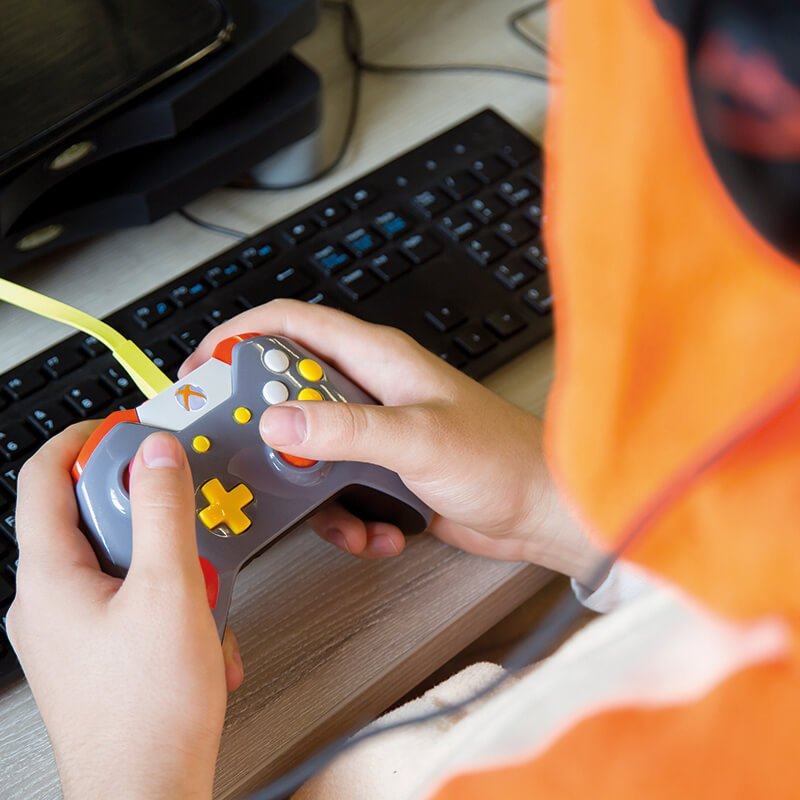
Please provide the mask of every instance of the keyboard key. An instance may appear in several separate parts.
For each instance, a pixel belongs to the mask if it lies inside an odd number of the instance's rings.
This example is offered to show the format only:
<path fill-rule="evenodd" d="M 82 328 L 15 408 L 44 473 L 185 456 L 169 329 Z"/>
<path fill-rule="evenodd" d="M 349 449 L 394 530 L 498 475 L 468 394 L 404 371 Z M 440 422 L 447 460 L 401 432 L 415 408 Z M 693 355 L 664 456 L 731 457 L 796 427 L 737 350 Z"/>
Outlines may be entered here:
<path fill-rule="evenodd" d="M 16 545 L 15 514 L 13 511 L 3 515 L 0 519 L 0 531 L 5 534 L 8 539 Z"/>
<path fill-rule="evenodd" d="M 469 357 L 477 357 L 485 353 L 497 344 L 497 340 L 479 323 L 472 323 L 462 330 L 454 339 L 456 345 L 462 349 Z"/>
<path fill-rule="evenodd" d="M 53 404 L 34 408 L 27 418 L 30 425 L 43 439 L 47 439 L 63 430 L 75 420 L 62 406 Z"/>
<path fill-rule="evenodd" d="M 538 148 L 529 142 L 521 141 L 513 144 L 507 144 L 502 147 L 499 152 L 500 157 L 511 166 L 515 168 L 528 163 L 538 154 Z"/>
<path fill-rule="evenodd" d="M 57 379 L 71 372 L 81 366 L 85 362 L 78 351 L 70 347 L 71 348 L 65 348 L 46 357 L 42 367 L 44 372 L 52 379 Z"/>
<path fill-rule="evenodd" d="M 172 343 L 166 340 L 162 340 L 142 349 L 158 369 L 168 370 L 178 365 L 184 358 L 183 353 L 178 351 Z"/>
<path fill-rule="evenodd" d="M 466 315 L 458 309 L 450 305 L 440 305 L 440 306 L 427 310 L 424 315 L 426 320 L 437 330 L 443 333 L 451 331 L 466 321 Z"/>
<path fill-rule="evenodd" d="M 85 419 L 97 415 L 101 409 L 108 405 L 111 399 L 107 390 L 97 382 L 93 380 L 84 380 L 67 391 L 64 397 L 65 402 L 79 416 Z"/>
<path fill-rule="evenodd" d="M 88 357 L 93 358 L 108 352 L 107 348 L 93 336 L 86 336 L 81 343 L 81 348 Z"/>
<path fill-rule="evenodd" d="M 387 239 L 391 240 L 403 233 L 409 228 L 409 223 L 405 218 L 398 215 L 392 211 L 388 211 L 376 217 L 373 221 L 373 225 L 379 233 Z"/>
<path fill-rule="evenodd" d="M 547 272 L 549 265 L 549 260 L 543 249 L 541 242 L 537 241 L 527 247 L 524 252 L 524 258 L 541 272 Z"/>
<path fill-rule="evenodd" d="M 4 466 L 0 472 L 0 481 L 6 489 L 10 492 L 13 497 L 17 495 L 19 471 L 19 466 L 14 465 L 10 466 Z"/>
<path fill-rule="evenodd" d="M 543 219 L 543 209 L 540 202 L 534 201 L 523 206 L 522 212 L 526 219 L 538 227 L 541 227 Z"/>
<path fill-rule="evenodd" d="M 360 258 L 373 252 L 379 248 L 383 243 L 379 237 L 362 227 L 356 229 L 345 236 L 342 243 L 356 258 Z"/>
<path fill-rule="evenodd" d="M 170 291 L 170 298 L 177 307 L 182 309 L 188 307 L 206 295 L 209 291 L 208 286 L 201 280 L 183 284 L 176 287 Z"/>
<path fill-rule="evenodd" d="M 472 199 L 467 206 L 469 213 L 479 222 L 484 224 L 492 222 L 505 214 L 508 210 L 506 205 L 500 201 L 494 192 L 488 191 Z"/>
<path fill-rule="evenodd" d="M 326 245 L 314 253 L 311 259 L 312 263 L 327 274 L 334 274 L 342 269 L 351 262 L 350 256 L 342 249 L 336 245 Z"/>
<path fill-rule="evenodd" d="M 509 205 L 513 207 L 518 207 L 533 198 L 535 189 L 518 177 L 501 182 L 498 188 L 498 196 Z"/>
<path fill-rule="evenodd" d="M 553 298 L 552 294 L 547 276 L 541 276 L 523 293 L 523 301 L 541 315 L 547 315 L 552 309 Z"/>
<path fill-rule="evenodd" d="M 467 242 L 466 248 L 468 253 L 480 264 L 484 266 L 492 263 L 507 253 L 509 248 L 505 244 L 495 237 L 490 235 L 485 235 L 478 237 L 474 237 Z"/>
<path fill-rule="evenodd" d="M 11 423 L 3 426 L 0 430 L 0 456 L 7 461 L 15 459 L 29 452 L 35 448 L 38 443 L 34 436 L 25 428 L 20 424 Z"/>
<path fill-rule="evenodd" d="M 120 368 L 113 366 L 106 370 L 101 374 L 100 379 L 103 385 L 109 392 L 118 397 L 122 397 L 133 389 L 134 385 L 128 375 Z"/>
<path fill-rule="evenodd" d="M 158 323 L 170 316 L 174 310 L 174 306 L 167 298 L 138 306 L 133 313 L 133 317 L 140 327 L 144 329 L 149 329 Z"/>
<path fill-rule="evenodd" d="M 312 282 L 306 273 L 299 269 L 292 266 L 288 266 L 280 269 L 272 276 L 272 280 L 270 288 L 274 290 L 273 297 L 294 297 L 309 287 Z"/>
<path fill-rule="evenodd" d="M 538 273 L 534 268 L 520 258 L 517 257 L 500 264 L 495 270 L 494 274 L 498 281 L 509 290 L 515 291 L 534 279 Z"/>
<path fill-rule="evenodd" d="M 304 302 L 315 305 L 323 305 L 329 307 L 336 307 L 336 305 L 329 296 L 321 291 L 313 291 L 303 295 L 298 299 Z"/>
<path fill-rule="evenodd" d="M 214 327 L 232 318 L 240 313 L 240 309 L 235 300 L 230 300 L 217 305 L 206 315 L 205 319 L 208 324 Z"/>
<path fill-rule="evenodd" d="M 393 251 L 376 255 L 369 263 L 369 268 L 385 282 L 390 282 L 411 270 L 407 260 L 400 257 L 398 253 Z"/>
<path fill-rule="evenodd" d="M 14 595 L 14 589 L 4 575 L 0 575 L 0 604 L 4 605 L 9 602 L 10 602 Z"/>
<path fill-rule="evenodd" d="M 507 219 L 498 224 L 495 230 L 495 234 L 502 240 L 512 248 L 517 247 L 533 238 L 538 232 L 538 228 L 532 224 L 526 219 L 519 216 L 515 216 Z"/>
<path fill-rule="evenodd" d="M 272 244 L 265 242 L 246 248 L 240 255 L 241 262 L 248 268 L 256 268 L 261 266 L 276 255 L 277 250 Z"/>
<path fill-rule="evenodd" d="M 362 267 L 357 267 L 349 270 L 340 277 L 339 282 L 340 287 L 344 294 L 350 299 L 356 302 L 361 300 L 377 291 L 380 286 L 380 282 Z"/>
<path fill-rule="evenodd" d="M 400 245 L 399 249 L 402 255 L 416 265 L 423 264 L 441 252 L 442 248 L 440 244 L 429 234 L 424 234 L 420 233 L 407 238 Z"/>
<path fill-rule="evenodd" d="M 454 200 L 459 201 L 463 200 L 475 193 L 481 188 L 481 182 L 466 170 L 462 170 L 445 177 L 443 181 L 443 186 L 445 190 Z"/>
<path fill-rule="evenodd" d="M 367 186 L 362 186 L 353 190 L 344 196 L 344 201 L 347 206 L 353 210 L 357 210 L 365 206 L 374 201 L 377 197 L 377 193 L 374 188 Z"/>
<path fill-rule="evenodd" d="M 214 288 L 218 288 L 229 283 L 244 274 L 244 268 L 237 262 L 232 262 L 223 266 L 216 266 L 209 269 L 206 273 L 205 277 L 209 284 Z"/>
<path fill-rule="evenodd" d="M 493 183 L 509 171 L 509 167 L 507 163 L 495 156 L 489 155 L 487 157 L 473 161 L 470 167 L 470 172 L 483 183 L 488 184 Z"/>
<path fill-rule="evenodd" d="M 524 179 L 541 189 L 543 186 L 543 164 L 541 158 L 538 158 L 529 168 L 524 171 L 523 175 Z"/>
<path fill-rule="evenodd" d="M 317 209 L 314 213 L 314 218 L 319 225 L 323 227 L 329 227 L 336 224 L 348 215 L 348 209 L 342 203 L 332 202 Z"/>
<path fill-rule="evenodd" d="M 300 220 L 289 226 L 283 229 L 283 236 L 290 244 L 295 245 L 300 243 L 306 240 L 315 234 L 319 229 L 317 225 L 310 219 Z"/>
<path fill-rule="evenodd" d="M 493 312 L 485 318 L 485 324 L 492 332 L 502 339 L 509 338 L 522 330 L 526 327 L 526 323 L 523 318 L 511 311 Z"/>
<path fill-rule="evenodd" d="M 22 367 L 6 380 L 3 387 L 12 400 L 19 400 L 42 388 L 46 385 L 46 379 L 34 368 L 30 366 L 26 367 Z"/>
<path fill-rule="evenodd" d="M 188 355 L 194 351 L 205 336 L 208 330 L 204 324 L 200 322 L 195 322 L 185 327 L 172 335 L 172 341 Z"/>
<path fill-rule="evenodd" d="M 453 202 L 443 193 L 434 189 L 428 189 L 416 195 L 412 198 L 412 207 L 427 219 L 431 219 L 449 207 Z"/>
<path fill-rule="evenodd" d="M 456 241 L 460 241 L 477 233 L 479 226 L 475 219 L 462 209 L 458 209 L 442 217 L 438 222 L 439 229 L 452 239 Z"/>
<path fill-rule="evenodd" d="M 441 359 L 457 369 L 459 369 L 467 364 L 467 359 L 461 351 L 453 347 L 448 347 L 437 352 L 437 354 Z"/>

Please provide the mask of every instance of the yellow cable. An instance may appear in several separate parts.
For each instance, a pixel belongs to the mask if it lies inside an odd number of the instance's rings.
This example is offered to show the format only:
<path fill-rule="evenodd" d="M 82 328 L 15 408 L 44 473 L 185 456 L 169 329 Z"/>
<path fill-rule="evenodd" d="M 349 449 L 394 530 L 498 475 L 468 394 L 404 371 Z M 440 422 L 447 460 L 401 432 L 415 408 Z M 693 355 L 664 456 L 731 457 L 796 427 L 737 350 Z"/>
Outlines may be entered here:
<path fill-rule="evenodd" d="M 107 324 L 80 310 L 4 279 L 0 278 L 0 300 L 10 303 L 37 314 L 78 329 L 89 335 L 93 336 L 106 346 L 147 398 L 151 398 L 173 385 L 170 380 L 145 354 L 133 341 L 127 339 Z"/>

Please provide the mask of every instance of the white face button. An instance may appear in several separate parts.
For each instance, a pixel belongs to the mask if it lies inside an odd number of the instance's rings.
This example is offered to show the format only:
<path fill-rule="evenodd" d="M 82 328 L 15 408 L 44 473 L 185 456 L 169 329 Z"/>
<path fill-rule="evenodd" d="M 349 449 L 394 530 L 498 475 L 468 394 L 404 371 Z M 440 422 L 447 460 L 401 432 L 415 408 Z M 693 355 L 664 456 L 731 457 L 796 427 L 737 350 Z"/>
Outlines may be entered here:
<path fill-rule="evenodd" d="M 288 357 L 284 351 L 277 349 L 272 349 L 265 352 L 263 356 L 264 363 L 268 370 L 274 373 L 284 373 L 289 367 L 290 362 Z"/>
<path fill-rule="evenodd" d="M 281 381 L 269 381 L 264 386 L 262 392 L 265 401 L 271 405 L 283 402 L 287 400 L 289 396 L 288 388 Z"/>

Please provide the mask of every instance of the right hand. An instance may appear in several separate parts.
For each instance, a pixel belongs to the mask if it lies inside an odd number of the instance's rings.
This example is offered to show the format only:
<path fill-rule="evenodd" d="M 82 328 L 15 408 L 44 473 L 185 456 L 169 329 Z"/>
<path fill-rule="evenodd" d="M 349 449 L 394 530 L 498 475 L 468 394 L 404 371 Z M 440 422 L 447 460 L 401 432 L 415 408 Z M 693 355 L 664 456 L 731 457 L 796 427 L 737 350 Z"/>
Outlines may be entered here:
<path fill-rule="evenodd" d="M 445 542 L 475 554 L 503 560 L 530 560 L 574 577 L 580 582 L 588 581 L 603 554 L 594 548 L 566 509 L 553 484 L 542 454 L 542 423 L 538 418 L 516 407 L 440 360 L 397 329 L 367 323 L 335 310 L 290 300 L 277 300 L 248 311 L 214 329 L 180 369 L 181 377 L 208 359 L 219 341 L 247 330 L 288 337 L 320 356 L 384 405 L 290 401 L 269 408 L 263 414 L 260 427 L 263 440 L 277 450 L 317 460 L 370 462 L 397 472 L 407 487 L 436 512 L 429 531 Z M 366 558 L 399 554 L 404 546 L 404 536 L 395 526 L 381 522 L 364 523 L 334 503 L 314 516 L 310 523 L 322 537 L 349 552 Z"/>

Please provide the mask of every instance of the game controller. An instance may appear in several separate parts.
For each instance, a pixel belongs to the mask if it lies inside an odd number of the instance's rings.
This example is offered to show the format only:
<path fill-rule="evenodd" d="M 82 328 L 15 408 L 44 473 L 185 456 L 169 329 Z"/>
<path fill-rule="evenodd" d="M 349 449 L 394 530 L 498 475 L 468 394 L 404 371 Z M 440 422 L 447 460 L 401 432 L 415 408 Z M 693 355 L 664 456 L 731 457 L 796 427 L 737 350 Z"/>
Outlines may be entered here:
<path fill-rule="evenodd" d="M 115 412 L 105 419 L 82 448 L 73 468 L 82 526 L 106 572 L 123 578 L 130 564 L 132 544 L 131 507 L 128 488 L 129 466 L 143 440 L 154 431 L 169 430 L 179 439 L 187 454 L 195 486 L 197 542 L 209 603 L 221 636 L 224 630 L 236 576 L 247 563 L 334 498 L 360 519 L 390 521 L 407 534 L 422 532 L 431 521 L 432 511 L 409 491 L 396 474 L 384 468 L 360 462 L 318 462 L 277 452 L 261 441 L 257 421 L 266 407 L 286 400 L 376 403 L 344 376 L 295 343 L 284 338 L 250 333 L 228 338 L 216 346 L 212 358 L 166 390 L 134 409 Z"/>

